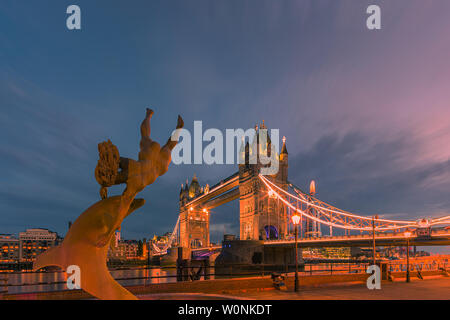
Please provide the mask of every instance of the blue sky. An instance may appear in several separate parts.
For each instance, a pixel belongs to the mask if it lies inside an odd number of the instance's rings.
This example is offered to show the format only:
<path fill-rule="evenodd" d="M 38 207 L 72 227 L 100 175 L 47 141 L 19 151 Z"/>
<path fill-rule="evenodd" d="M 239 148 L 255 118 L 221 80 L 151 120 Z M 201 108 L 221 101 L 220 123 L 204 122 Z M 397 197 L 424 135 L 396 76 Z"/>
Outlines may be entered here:
<path fill-rule="evenodd" d="M 182 114 L 188 129 L 192 129 L 194 120 L 202 120 L 204 128 L 250 128 L 264 119 L 269 128 L 280 128 L 280 136 L 286 135 L 290 159 L 289 179 L 304 188 L 315 178 L 320 198 L 344 209 L 365 214 L 377 213 L 401 219 L 443 215 L 450 213 L 450 70 L 449 53 L 450 4 L 447 0 L 407 1 L 324 0 L 320 1 L 233 1 L 15 1 L 5 0 L 0 3 L 0 155 L 3 172 L 0 187 L 0 233 L 16 233 L 28 227 L 46 227 L 64 234 L 68 223 L 98 199 L 98 186 L 93 175 L 97 159 L 97 143 L 110 138 L 123 156 L 137 158 L 139 142 L 139 125 L 149 105 L 155 110 L 151 137 L 163 143 L 175 125 L 177 115 Z M 178 194 L 181 183 L 196 173 L 201 184 L 213 184 L 237 170 L 236 166 L 172 166 L 168 173 L 141 193 L 148 203 L 123 223 L 123 235 L 129 238 L 141 238 L 171 230 L 178 214 Z M 238 233 L 237 202 L 217 209 L 212 219 L 212 239 L 219 240 L 223 232 Z M 365 26 L 367 5 L 377 3 L 382 9 L 382 30 L 370 31 Z M 69 31 L 66 27 L 66 7 L 71 4 L 80 5 L 82 15 L 82 31 Z"/>

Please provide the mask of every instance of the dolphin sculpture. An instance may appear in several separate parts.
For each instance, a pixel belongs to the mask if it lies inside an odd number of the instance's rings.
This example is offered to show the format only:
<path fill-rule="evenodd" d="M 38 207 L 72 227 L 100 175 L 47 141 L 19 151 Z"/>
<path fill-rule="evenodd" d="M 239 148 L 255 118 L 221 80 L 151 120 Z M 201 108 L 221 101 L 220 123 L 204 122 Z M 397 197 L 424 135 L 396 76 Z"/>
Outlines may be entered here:
<path fill-rule="evenodd" d="M 177 143 L 180 130 L 176 130 L 163 147 L 150 138 L 150 120 L 153 114 L 153 110 L 147 109 L 146 116 L 141 125 L 141 138 L 139 160 L 119 157 L 117 149 L 110 141 L 99 144 L 99 154 L 100 158 L 95 171 L 96 179 L 101 184 L 100 194 L 102 199 L 83 212 L 72 225 L 62 243 L 58 246 L 51 248 L 37 257 L 33 265 L 33 271 L 49 266 L 57 266 L 65 270 L 71 265 L 77 265 L 80 269 L 81 289 L 100 299 L 113 300 L 132 300 L 137 299 L 133 294 L 119 284 L 110 274 L 106 262 L 109 246 L 114 241 L 115 231 L 120 228 L 123 219 L 137 209 L 144 205 L 145 199 L 135 199 L 136 195 L 168 170 L 171 159 L 171 152 Z M 107 186 L 126 183 L 126 187 L 122 195 L 107 197 Z M 176 129 L 181 129 L 184 124 L 182 119 L 179 115 Z"/>

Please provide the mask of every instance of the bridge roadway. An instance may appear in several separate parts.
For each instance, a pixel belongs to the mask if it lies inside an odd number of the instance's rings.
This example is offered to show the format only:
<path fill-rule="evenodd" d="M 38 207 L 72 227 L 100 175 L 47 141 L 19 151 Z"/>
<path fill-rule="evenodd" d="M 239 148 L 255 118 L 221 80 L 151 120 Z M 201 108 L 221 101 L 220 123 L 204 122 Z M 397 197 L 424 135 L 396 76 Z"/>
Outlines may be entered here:
<path fill-rule="evenodd" d="M 372 246 L 373 236 L 369 234 L 364 235 L 355 235 L 312 238 L 304 238 L 298 239 L 298 247 L 368 247 Z M 431 237 L 410 237 L 409 242 L 411 246 L 435 246 L 450 245 L 450 230 L 432 230 Z M 403 233 L 383 233 L 375 235 L 376 246 L 406 246 L 407 241 Z M 278 246 L 295 245 L 295 239 L 289 239 L 287 240 L 267 240 L 263 241 L 265 246 Z M 191 251 L 216 250 L 222 247 L 220 246 L 212 246 L 208 247 L 192 249 Z"/>
<path fill-rule="evenodd" d="M 193 208 L 199 206 L 208 210 L 215 208 L 227 202 L 234 200 L 239 199 L 239 174 L 238 172 L 221 181 L 217 184 L 211 187 L 208 193 L 203 194 L 193 199 L 185 205 L 189 208 L 191 207 Z"/>

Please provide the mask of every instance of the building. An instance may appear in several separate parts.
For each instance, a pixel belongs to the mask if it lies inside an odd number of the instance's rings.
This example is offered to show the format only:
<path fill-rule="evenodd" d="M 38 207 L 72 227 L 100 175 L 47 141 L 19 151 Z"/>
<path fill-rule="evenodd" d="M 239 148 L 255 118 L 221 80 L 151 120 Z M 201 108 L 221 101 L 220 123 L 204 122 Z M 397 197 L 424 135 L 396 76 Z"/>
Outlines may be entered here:
<path fill-rule="evenodd" d="M 108 259 L 113 260 L 127 260 L 146 259 L 148 256 L 148 250 L 146 242 L 147 242 L 145 238 L 144 241 L 138 240 L 120 240 L 120 233 L 118 237 L 116 234 L 116 241 L 114 246 L 109 248 L 108 255 Z"/>
<path fill-rule="evenodd" d="M 274 195 L 268 194 L 267 189 L 259 177 L 262 167 L 267 169 L 272 165 L 271 160 L 277 158 L 278 172 L 265 176 L 285 190 L 288 190 L 288 154 L 285 137 L 280 153 L 272 147 L 272 142 L 269 135 L 265 141 L 265 133 L 267 129 L 264 122 L 259 127 L 255 126 L 255 134 L 246 144 L 242 143 L 239 153 L 240 161 L 237 172 L 212 186 L 201 187 L 195 175 L 190 184 L 182 185 L 180 192 L 179 204 L 180 208 L 179 235 L 178 244 L 184 248 L 208 247 L 210 243 L 209 233 L 210 215 L 210 210 L 232 200 L 239 200 L 240 214 L 240 231 L 239 236 L 240 240 L 286 239 L 289 235 L 286 206 L 279 202 Z M 270 162 L 262 161 L 261 154 L 265 160 Z"/>
<path fill-rule="evenodd" d="M 0 263 L 14 263 L 20 260 L 20 243 L 19 239 L 18 239 L 12 235 L 8 234 L 0 234 Z"/>
<path fill-rule="evenodd" d="M 188 209 L 185 205 L 192 199 L 207 193 L 209 192 L 209 186 L 201 187 L 195 174 L 190 184 L 186 180 L 186 186 L 181 185 L 180 196 L 180 208 L 186 207 L 180 215 L 180 237 L 183 241 L 182 245 L 185 247 L 196 248 L 209 246 L 209 225 L 210 217 L 209 212 L 205 209 L 189 207 Z"/>
<path fill-rule="evenodd" d="M 32 229 L 28 229 L 24 232 L 19 232 L 20 251 L 19 258 L 20 262 L 31 262 L 35 260 L 36 256 L 50 248 L 58 245 L 62 240 L 55 231 L 53 232 L 47 229 L 36 228 Z"/>
<path fill-rule="evenodd" d="M 259 141 L 259 130 L 268 130 L 263 122 L 260 126 L 255 128 L 256 134 L 251 144 L 247 143 L 244 150 L 245 163 L 239 164 L 239 185 L 240 225 L 240 240 L 249 240 L 286 239 L 288 231 L 286 206 L 281 203 L 274 197 L 268 194 L 265 187 L 258 177 L 261 168 L 268 166 L 260 162 L 260 153 L 265 154 L 270 158 L 272 150 L 270 136 L 267 136 L 267 142 Z M 266 177 L 274 182 L 283 189 L 287 190 L 288 186 L 288 153 L 286 145 L 286 140 L 283 136 L 283 143 L 281 152 L 278 156 L 279 164 L 279 168 L 277 173 Z M 252 163 L 251 158 L 256 156 L 256 163 Z"/>
<path fill-rule="evenodd" d="M 324 257 L 331 259 L 350 259 L 351 257 L 351 251 L 350 247 L 323 247 L 322 250 Z"/>
<path fill-rule="evenodd" d="M 62 241 L 58 234 L 47 229 L 36 228 L 34 229 L 28 229 L 24 232 L 20 232 L 18 238 L 13 235 L 5 234 L 0 235 L 0 263 L 34 262 L 36 256 L 50 248 L 59 245 Z"/>
<path fill-rule="evenodd" d="M 116 246 L 108 251 L 108 258 L 110 259 L 119 260 L 123 260 L 136 259 L 138 256 L 138 241 L 134 240 L 119 240 L 121 241 L 117 241 L 117 246 Z"/>
<path fill-rule="evenodd" d="M 304 259 L 349 259 L 352 257 L 351 252 L 351 247 L 324 247 L 322 248 L 302 248 L 302 254 Z"/>

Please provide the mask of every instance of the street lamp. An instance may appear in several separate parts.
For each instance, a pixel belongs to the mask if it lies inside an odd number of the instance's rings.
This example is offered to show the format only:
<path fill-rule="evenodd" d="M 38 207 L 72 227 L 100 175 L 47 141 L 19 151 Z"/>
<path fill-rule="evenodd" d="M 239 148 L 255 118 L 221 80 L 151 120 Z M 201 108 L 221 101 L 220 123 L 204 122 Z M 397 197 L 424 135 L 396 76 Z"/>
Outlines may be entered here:
<path fill-rule="evenodd" d="M 406 229 L 404 233 L 405 236 L 407 241 L 407 245 L 406 249 L 407 253 L 407 263 L 406 278 L 406 282 L 410 282 L 410 274 L 409 257 L 409 240 L 412 234 L 412 232 L 407 229 Z"/>
<path fill-rule="evenodd" d="M 375 220 L 378 219 L 378 215 L 374 215 L 372 219 L 372 226 L 373 230 L 372 234 L 373 240 L 373 265 L 377 264 L 376 263 L 376 252 L 375 235 Z"/>
<path fill-rule="evenodd" d="M 270 190 L 268 192 L 269 199 L 270 198 L 274 199 L 278 197 L 277 196 L 275 192 L 276 191 Z"/>
<path fill-rule="evenodd" d="M 300 216 L 297 214 L 296 214 L 292 216 L 292 221 L 295 227 L 295 284 L 294 291 L 297 292 L 298 292 L 299 283 L 298 280 L 298 249 L 297 251 L 298 243 L 298 225 L 300 221 Z"/>

